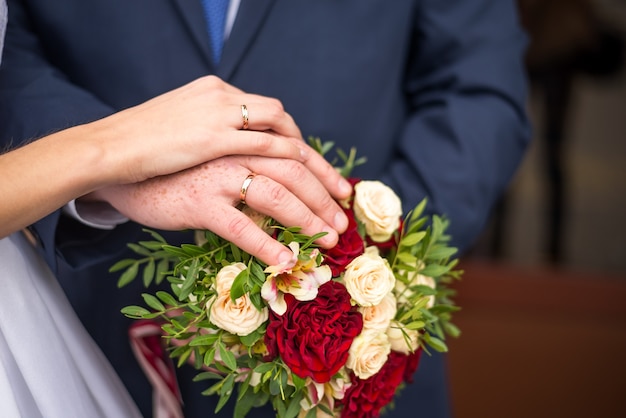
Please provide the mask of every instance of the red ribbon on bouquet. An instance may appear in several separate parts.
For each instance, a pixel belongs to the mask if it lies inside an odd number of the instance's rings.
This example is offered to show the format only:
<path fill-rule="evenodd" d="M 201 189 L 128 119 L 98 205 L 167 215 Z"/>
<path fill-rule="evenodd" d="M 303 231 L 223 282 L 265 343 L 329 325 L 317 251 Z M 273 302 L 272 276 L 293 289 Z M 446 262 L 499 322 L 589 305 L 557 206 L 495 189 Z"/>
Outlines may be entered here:
<path fill-rule="evenodd" d="M 182 399 L 176 376 L 175 367 L 164 346 L 162 338 L 163 332 L 159 323 L 149 320 L 141 320 L 133 323 L 129 329 L 129 336 L 132 349 L 142 369 L 153 387 L 153 418 L 183 418 L 182 407 Z"/>

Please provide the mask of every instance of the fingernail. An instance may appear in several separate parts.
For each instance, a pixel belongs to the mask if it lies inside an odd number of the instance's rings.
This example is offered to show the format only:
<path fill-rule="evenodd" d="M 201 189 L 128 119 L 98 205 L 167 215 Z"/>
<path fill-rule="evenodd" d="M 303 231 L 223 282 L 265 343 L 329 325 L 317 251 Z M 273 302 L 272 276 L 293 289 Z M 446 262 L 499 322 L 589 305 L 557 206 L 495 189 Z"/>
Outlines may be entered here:
<path fill-rule="evenodd" d="M 326 235 L 320 239 L 322 247 L 323 246 L 329 248 L 335 245 L 335 244 L 337 240 L 337 234 L 335 230 L 331 228 L 324 228 L 324 232 L 327 232 L 327 235 Z"/>
<path fill-rule="evenodd" d="M 284 251 L 279 254 L 278 259 L 280 265 L 285 265 L 290 262 L 293 256 L 293 253 L 288 251 Z"/>
<path fill-rule="evenodd" d="M 309 152 L 305 149 L 304 148 L 300 148 L 300 153 L 301 159 L 305 161 L 308 160 L 309 156 Z"/>
<path fill-rule="evenodd" d="M 340 192 L 346 196 L 349 196 L 352 192 L 352 187 L 350 183 L 344 178 L 341 178 L 339 182 L 339 186 Z"/>
<path fill-rule="evenodd" d="M 347 228 L 348 224 L 348 219 L 344 212 L 342 210 L 341 212 L 337 212 L 334 218 L 334 225 L 336 230 L 340 232 L 342 232 Z"/>

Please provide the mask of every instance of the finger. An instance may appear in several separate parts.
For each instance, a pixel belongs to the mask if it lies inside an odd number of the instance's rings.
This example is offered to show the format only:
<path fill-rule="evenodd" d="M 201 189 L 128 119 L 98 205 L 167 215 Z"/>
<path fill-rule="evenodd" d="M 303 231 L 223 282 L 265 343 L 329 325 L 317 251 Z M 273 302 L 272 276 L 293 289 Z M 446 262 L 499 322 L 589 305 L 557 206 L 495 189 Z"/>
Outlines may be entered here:
<path fill-rule="evenodd" d="M 225 205 L 222 209 L 221 219 L 227 219 L 229 222 L 219 222 L 210 228 L 214 233 L 231 242 L 244 251 L 256 257 L 269 265 L 275 265 L 289 260 L 292 256 L 292 252 L 285 246 L 274 239 L 253 222 L 251 219 L 235 208 Z"/>
<path fill-rule="evenodd" d="M 304 165 L 294 161 L 286 160 L 277 161 L 265 158 L 248 158 L 248 168 L 252 171 L 266 176 L 283 185 L 317 215 L 339 232 L 343 232 L 347 226 L 347 219 L 344 212 L 335 200 L 330 190 L 338 191 L 343 182 L 348 183 L 336 171 L 333 167 L 324 160 L 319 154 L 314 154 Z M 318 174 L 308 168 L 311 159 L 315 159 L 320 166 L 328 168 L 326 172 L 320 169 Z M 351 186 L 347 183 L 347 190 L 351 192 Z M 325 185 L 322 179 L 329 185 Z"/>
<path fill-rule="evenodd" d="M 224 107 L 223 113 L 228 125 L 235 129 L 244 129 L 244 111 L 247 116 L 248 125 L 247 129 L 261 131 L 271 130 L 281 135 L 297 138 L 301 138 L 301 132 L 291 116 L 283 110 L 281 105 L 275 100 L 268 99 L 258 102 L 251 102 L 246 99 L 246 95 L 240 95 L 236 98 L 230 100 L 240 100 L 239 104 L 228 105 Z M 244 104 L 246 108 L 245 112 L 242 108 Z"/>
<path fill-rule="evenodd" d="M 305 144 L 305 154 L 310 156 L 304 164 L 309 171 L 315 176 L 335 199 L 340 200 L 350 197 L 352 193 L 352 186 L 339 172 L 336 168 L 331 165 L 323 156 L 309 146 Z"/>
<path fill-rule="evenodd" d="M 243 155 L 258 156 L 285 159 L 291 159 L 303 163 L 310 158 L 310 151 L 299 141 L 292 138 L 287 138 L 266 132 L 242 130 L 240 131 L 234 131 L 222 137 L 225 140 L 215 141 L 211 144 L 211 158 L 216 158 L 228 155 Z"/>
<path fill-rule="evenodd" d="M 264 175 L 257 174 L 247 188 L 245 199 L 246 204 L 252 208 L 273 218 L 286 227 L 297 226 L 302 228 L 302 233 L 312 235 L 322 232 L 328 233 L 316 242 L 326 248 L 330 248 L 338 242 L 338 232 L 343 232 L 347 224 L 345 214 L 332 198 L 328 195 L 322 187 L 311 186 L 308 192 L 297 196 L 286 186 Z M 294 185 L 285 181 L 290 186 Z"/>

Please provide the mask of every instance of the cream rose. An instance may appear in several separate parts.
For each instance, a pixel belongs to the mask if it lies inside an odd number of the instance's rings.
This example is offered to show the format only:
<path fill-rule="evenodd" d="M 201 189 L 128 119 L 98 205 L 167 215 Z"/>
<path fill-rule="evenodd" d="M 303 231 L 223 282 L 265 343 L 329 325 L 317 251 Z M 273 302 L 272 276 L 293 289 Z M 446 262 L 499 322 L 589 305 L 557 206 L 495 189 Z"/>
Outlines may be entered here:
<path fill-rule="evenodd" d="M 392 350 L 406 355 L 413 353 L 419 348 L 419 335 L 418 331 L 408 329 L 402 324 L 394 320 L 387 331 L 387 334 Z"/>
<path fill-rule="evenodd" d="M 268 312 L 267 307 L 260 311 L 253 305 L 247 293 L 232 302 L 230 292 L 232 284 L 239 273 L 248 267 L 242 263 L 235 263 L 224 267 L 217 273 L 215 285 L 218 294 L 207 302 L 207 308 L 209 311 L 209 318 L 212 323 L 225 330 L 231 333 L 242 336 L 248 335 L 254 331 L 268 319 Z"/>
<path fill-rule="evenodd" d="M 254 306 L 246 294 L 237 299 L 233 302 L 230 295 L 230 291 L 218 293 L 218 295 L 207 302 L 207 306 L 210 314 L 209 318 L 212 323 L 229 332 L 240 336 L 244 336 L 251 333 L 268 320 L 268 311 L 266 307 L 260 311 Z"/>
<path fill-rule="evenodd" d="M 346 362 L 346 367 L 350 369 L 361 379 L 366 379 L 378 373 L 387 360 L 391 350 L 391 346 L 386 333 L 372 330 L 365 330 L 358 336 L 354 340 L 350 348 L 348 358 Z"/>
<path fill-rule="evenodd" d="M 346 267 L 343 278 L 346 287 L 352 299 L 360 306 L 364 307 L 369 306 L 378 305 L 383 299 L 395 286 L 395 277 L 386 259 L 383 258 L 376 254 L 366 251 L 365 253 L 357 257 Z"/>
<path fill-rule="evenodd" d="M 378 181 L 361 181 L 354 186 L 354 211 L 356 218 L 364 224 L 368 236 L 375 242 L 384 242 L 390 239 L 393 233 L 399 228 L 402 211 L 401 201 L 392 189 Z"/>
<path fill-rule="evenodd" d="M 230 294 L 230 290 L 235 279 L 239 273 L 247 268 L 247 266 L 240 262 L 238 262 L 224 267 L 217 273 L 216 278 L 215 285 L 216 291 L 220 294 L 226 292 Z"/>
<path fill-rule="evenodd" d="M 397 310 L 397 306 L 396 299 L 391 291 L 383 299 L 379 304 L 367 307 L 360 307 L 359 310 L 362 314 L 363 318 L 363 328 L 384 332 L 389 326 L 396 314 Z"/>

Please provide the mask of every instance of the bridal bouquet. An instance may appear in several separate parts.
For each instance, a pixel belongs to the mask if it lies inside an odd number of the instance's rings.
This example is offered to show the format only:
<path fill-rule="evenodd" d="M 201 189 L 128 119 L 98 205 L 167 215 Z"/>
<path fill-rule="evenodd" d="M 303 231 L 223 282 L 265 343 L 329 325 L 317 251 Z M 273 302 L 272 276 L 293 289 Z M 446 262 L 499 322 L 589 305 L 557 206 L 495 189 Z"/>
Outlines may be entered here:
<path fill-rule="evenodd" d="M 204 394 L 219 396 L 216 412 L 232 397 L 236 397 L 235 415 L 242 418 L 255 407 L 271 403 L 278 417 L 377 417 L 404 385 L 411 382 L 422 352 L 446 351 L 445 335 L 458 336 L 459 330 L 450 322 L 452 313 L 458 309 L 450 298 L 454 291 L 447 286 L 460 276 L 446 230 L 448 221 L 438 216 L 423 216 L 424 200 L 403 219 L 400 198 L 382 182 L 351 179 L 354 189 L 353 196 L 342 204 L 350 222 L 349 228 L 341 235 L 337 246 L 329 250 L 320 249 L 313 243 L 319 236 L 302 235 L 297 228 L 286 228 L 259 214 L 250 213 L 266 231 L 292 250 L 293 257 L 290 263 L 268 266 L 209 231 L 197 231 L 197 243 L 171 247 L 158 233 L 150 232 L 155 240 L 129 245 L 143 258 L 118 262 L 111 271 L 123 270 L 119 284 L 123 285 L 134 279 L 142 267 L 145 286 L 168 279 L 171 290 L 142 295 L 147 307 L 130 306 L 123 309 L 123 314 L 136 319 L 161 319 L 163 337 L 169 341 L 170 356 L 177 359 L 179 366 L 189 361 L 200 371 L 195 379 L 208 382 Z M 339 151 L 345 176 L 357 162 L 353 149 L 349 156 Z M 325 153 L 332 145 L 317 141 L 318 151 Z"/>

